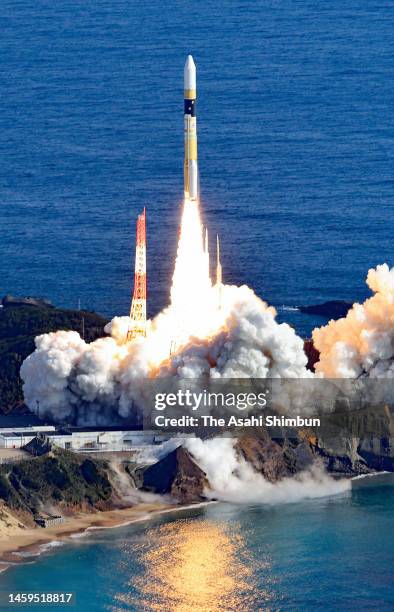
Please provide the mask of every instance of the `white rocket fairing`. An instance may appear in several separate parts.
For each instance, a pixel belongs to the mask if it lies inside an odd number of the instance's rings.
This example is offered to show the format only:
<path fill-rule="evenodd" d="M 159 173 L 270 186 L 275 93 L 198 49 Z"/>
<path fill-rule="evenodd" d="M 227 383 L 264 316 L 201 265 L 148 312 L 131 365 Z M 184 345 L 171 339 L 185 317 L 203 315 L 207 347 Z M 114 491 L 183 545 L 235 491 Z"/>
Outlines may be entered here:
<path fill-rule="evenodd" d="M 184 193 L 186 199 L 197 200 L 198 196 L 198 182 L 197 143 L 196 108 L 195 109 L 196 95 L 196 68 L 192 57 L 190 54 L 186 61 L 184 69 L 184 144 L 185 148 L 184 159 Z"/>

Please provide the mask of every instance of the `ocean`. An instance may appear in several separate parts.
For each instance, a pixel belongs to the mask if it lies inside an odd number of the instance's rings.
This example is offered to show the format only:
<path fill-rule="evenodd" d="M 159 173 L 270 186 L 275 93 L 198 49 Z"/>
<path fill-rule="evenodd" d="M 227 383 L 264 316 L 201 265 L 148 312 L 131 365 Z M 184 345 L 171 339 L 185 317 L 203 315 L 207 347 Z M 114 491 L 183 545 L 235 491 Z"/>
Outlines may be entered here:
<path fill-rule="evenodd" d="M 375 0 L 251 0 L 160 1 L 112 0 L 2 0 L 0 131 L 0 294 L 42 295 L 62 307 L 93 309 L 109 317 L 128 313 L 132 288 L 136 215 L 146 206 L 148 221 L 148 310 L 152 316 L 168 303 L 183 192 L 183 65 L 187 54 L 192 53 L 198 69 L 198 128 L 202 210 L 213 249 L 215 233 L 221 236 L 224 282 L 250 285 L 258 295 L 278 308 L 280 320 L 287 321 L 306 337 L 321 320 L 290 310 L 299 304 L 315 304 L 330 299 L 363 300 L 369 294 L 364 281 L 369 268 L 383 262 L 393 265 L 394 177 L 394 56 L 393 49 L 394 3 Z M 81 538 L 44 554 L 37 562 L 12 568 L 0 576 L 0 590 L 70 590 L 77 593 L 77 609 L 84 610 L 201 609 L 207 604 L 223 610 L 289 609 L 360 610 L 393 610 L 393 486 L 367 483 L 345 496 L 276 507 L 215 505 Z"/>
<path fill-rule="evenodd" d="M 394 555 L 394 479 L 391 474 L 353 481 L 353 491 L 337 496 L 272 507 L 217 504 L 160 516 L 148 521 L 115 529 L 96 531 L 48 551 L 30 564 L 15 566 L 0 576 L 0 592 L 39 592 L 57 591 L 75 593 L 75 607 L 69 609 L 118 612 L 125 610 L 239 611 L 274 610 L 392 610 L 394 606 L 394 588 L 392 578 Z M 53 609 L 43 605 L 40 610 Z"/>
<path fill-rule="evenodd" d="M 109 316 L 128 313 L 132 288 L 136 215 L 146 205 L 148 220 L 148 308 L 151 316 L 168 303 L 183 192 L 183 67 L 186 55 L 192 52 L 198 68 L 198 129 L 202 211 L 210 232 L 212 252 L 216 233 L 220 233 L 225 282 L 249 285 L 305 336 L 320 321 L 283 308 L 335 299 L 362 300 L 369 294 L 364 281 L 369 268 L 383 262 L 393 264 L 394 179 L 393 48 L 394 3 L 373 0 L 265 0 L 184 2 L 180 0 L 141 2 L 134 0 L 65 0 L 58 4 L 45 0 L 2 0 L 2 78 L 0 150 L 1 230 L 0 293 L 43 295 L 59 306 L 92 309 Z"/>

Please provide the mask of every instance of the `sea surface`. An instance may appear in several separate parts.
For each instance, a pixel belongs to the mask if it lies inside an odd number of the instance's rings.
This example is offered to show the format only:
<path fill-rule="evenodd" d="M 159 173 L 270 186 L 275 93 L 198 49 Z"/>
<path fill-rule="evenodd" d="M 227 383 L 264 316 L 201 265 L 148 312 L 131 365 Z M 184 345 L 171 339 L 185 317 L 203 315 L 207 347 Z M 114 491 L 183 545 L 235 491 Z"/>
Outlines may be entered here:
<path fill-rule="evenodd" d="M 393 564 L 394 560 L 394 478 L 390 475 L 353 480 L 353 491 L 339 496 L 273 507 L 216 504 L 165 516 L 117 529 L 97 531 L 47 552 L 35 562 L 11 568 L 0 576 L 0 590 L 3 596 L 9 592 L 67 591 L 76 593 L 75 610 L 103 611 L 144 610 L 198 612 L 217 611 L 230 612 L 266 610 L 323 610 L 327 611 L 352 610 L 394 610 Z"/>
<path fill-rule="evenodd" d="M 132 286 L 136 214 L 147 206 L 149 311 L 152 316 L 168 302 L 183 191 L 183 67 L 186 55 L 192 52 L 198 68 L 198 128 L 202 207 L 213 247 L 216 232 L 221 236 L 225 282 L 248 283 L 259 295 L 278 307 L 317 303 L 329 299 L 361 300 L 369 294 L 364 281 L 369 268 L 383 262 L 393 263 L 394 188 L 394 3 L 375 0 L 207 0 L 203 2 L 115 0 L 3 0 L 1 4 L 0 195 L 0 293 L 44 295 L 60 306 L 94 309 L 108 316 L 128 313 Z M 304 336 L 318 321 L 281 309 L 280 318 L 292 322 Z"/>
<path fill-rule="evenodd" d="M 168 303 L 183 191 L 183 66 L 187 54 L 192 53 L 198 68 L 198 129 L 202 211 L 214 248 L 214 234 L 220 233 L 225 282 L 250 285 L 259 295 L 278 308 L 280 318 L 293 324 L 305 336 L 318 321 L 288 308 L 333 299 L 362 300 L 369 294 L 364 281 L 369 268 L 383 262 L 393 265 L 394 189 L 394 2 L 374 0 L 207 0 L 203 2 L 115 0 L 3 0 L 1 4 L 0 191 L 0 293 L 43 295 L 60 306 L 95 310 L 109 316 L 128 313 L 132 286 L 136 216 L 146 205 L 148 220 L 148 308 L 151 316 Z M 366 480 L 348 495 L 278 507 L 215 505 L 77 539 L 40 557 L 35 563 L 14 567 L 0 576 L 0 590 L 70 590 L 77 593 L 77 610 L 229 610 L 352 610 L 393 610 L 393 487 Z"/>

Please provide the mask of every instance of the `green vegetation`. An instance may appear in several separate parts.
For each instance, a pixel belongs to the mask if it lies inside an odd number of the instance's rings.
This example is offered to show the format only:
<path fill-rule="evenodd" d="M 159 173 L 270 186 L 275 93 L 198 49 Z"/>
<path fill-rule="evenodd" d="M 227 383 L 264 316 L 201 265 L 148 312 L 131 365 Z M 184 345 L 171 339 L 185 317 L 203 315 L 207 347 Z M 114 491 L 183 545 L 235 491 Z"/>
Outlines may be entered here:
<path fill-rule="evenodd" d="M 35 348 L 34 339 L 37 335 L 58 330 L 74 330 L 83 335 L 86 341 L 90 342 L 104 335 L 103 329 L 107 321 L 98 314 L 86 311 L 68 310 L 42 306 L 31 306 L 9 305 L 0 309 L 0 413 L 7 414 L 13 411 L 24 410 L 23 401 L 22 382 L 19 376 L 20 367 L 23 361 Z"/>
<path fill-rule="evenodd" d="M 34 515 L 39 514 L 43 507 L 64 506 L 78 507 L 86 504 L 93 507 L 97 507 L 110 500 L 112 493 L 112 487 L 107 475 L 108 471 L 108 466 L 106 462 L 85 458 L 67 451 L 57 449 L 49 455 L 23 461 L 16 464 L 5 464 L 0 467 L 0 496 L 11 509 L 19 511 L 26 511 Z"/>

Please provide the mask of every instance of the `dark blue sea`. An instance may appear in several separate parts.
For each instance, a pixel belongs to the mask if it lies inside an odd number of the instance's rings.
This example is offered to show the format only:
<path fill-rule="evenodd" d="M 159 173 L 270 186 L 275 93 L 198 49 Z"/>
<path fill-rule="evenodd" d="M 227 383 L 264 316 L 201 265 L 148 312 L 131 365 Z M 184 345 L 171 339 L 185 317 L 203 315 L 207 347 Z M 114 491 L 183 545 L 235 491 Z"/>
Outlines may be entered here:
<path fill-rule="evenodd" d="M 394 519 L 393 515 L 394 483 L 392 476 L 380 476 L 356 481 L 352 491 L 340 496 L 273 507 L 219 504 L 169 515 L 117 529 L 96 531 L 43 555 L 37 560 L 24 558 L 32 563 L 11 568 L 0 576 L 0 590 L 3 596 L 9 592 L 45 592 L 57 590 L 76 593 L 76 607 L 69 610 L 118 612 L 128 610 L 136 611 L 253 612 L 260 610 L 390 611 L 394 608 L 393 568 L 394 558 Z M 40 610 L 53 609 L 43 605 Z"/>
<path fill-rule="evenodd" d="M 198 127 L 202 209 L 213 240 L 216 232 L 221 234 L 225 282 L 247 283 L 261 296 L 278 307 L 315 303 L 329 299 L 362 300 L 368 293 L 364 282 L 368 268 L 382 262 L 393 263 L 394 181 L 394 3 L 375 0 L 241 0 L 142 2 L 134 0 L 3 0 L 1 7 L 0 192 L 0 293 L 44 295 L 60 306 L 94 309 L 109 316 L 128 313 L 133 272 L 135 217 L 146 205 L 148 216 L 149 313 L 154 314 L 168 302 L 183 187 L 183 65 L 187 54 L 192 52 L 198 68 Z M 280 317 L 294 324 L 305 335 L 317 321 L 281 310 Z"/>
<path fill-rule="evenodd" d="M 394 2 L 373 0 L 222 0 L 151 2 L 131 0 L 3 0 L 1 4 L 0 69 L 0 293 L 43 295 L 60 306 L 95 310 L 109 316 L 128 313 L 133 273 L 135 218 L 145 205 L 148 213 L 148 267 L 149 311 L 152 316 L 168 302 L 183 192 L 183 67 L 186 55 L 192 52 L 198 68 L 198 130 L 202 209 L 212 240 L 217 232 L 221 236 L 225 282 L 250 285 L 305 336 L 318 321 L 281 308 L 333 299 L 362 300 L 369 294 L 364 282 L 368 268 L 383 262 L 393 264 L 394 190 Z M 77 610 L 280 610 L 390 610 L 394 609 L 393 575 L 393 487 L 376 484 L 340 497 L 273 508 L 217 505 L 83 538 L 41 557 L 37 563 L 16 567 L 1 575 L 0 590 L 47 590 L 53 588 L 77 591 Z"/>

